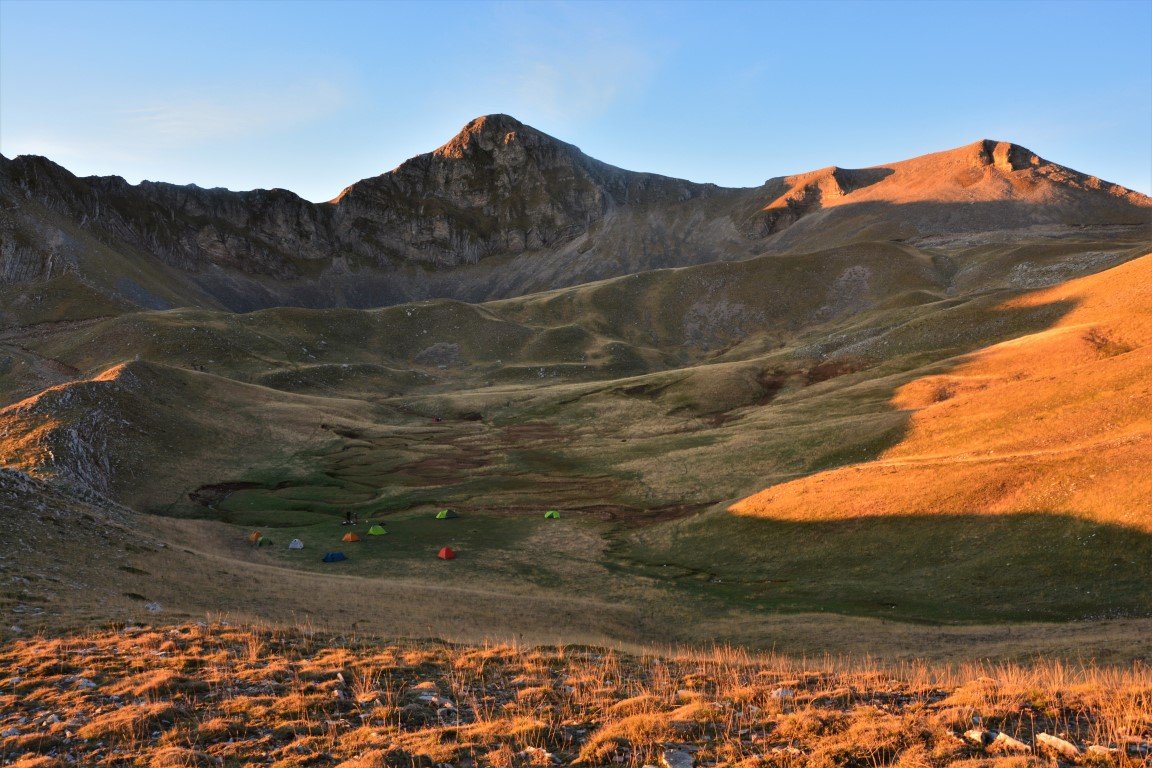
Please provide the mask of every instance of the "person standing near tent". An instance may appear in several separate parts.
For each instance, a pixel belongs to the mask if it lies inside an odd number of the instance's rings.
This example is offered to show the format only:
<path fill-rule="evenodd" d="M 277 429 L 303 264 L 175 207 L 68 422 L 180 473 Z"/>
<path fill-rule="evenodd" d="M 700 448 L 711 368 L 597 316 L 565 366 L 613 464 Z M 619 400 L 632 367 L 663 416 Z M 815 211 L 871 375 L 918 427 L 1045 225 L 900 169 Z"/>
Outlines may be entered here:
<path fill-rule="evenodd" d="M 351 509 L 346 509 L 344 522 L 343 520 L 342 525 L 356 525 L 357 523 L 354 516 L 354 511 Z"/>

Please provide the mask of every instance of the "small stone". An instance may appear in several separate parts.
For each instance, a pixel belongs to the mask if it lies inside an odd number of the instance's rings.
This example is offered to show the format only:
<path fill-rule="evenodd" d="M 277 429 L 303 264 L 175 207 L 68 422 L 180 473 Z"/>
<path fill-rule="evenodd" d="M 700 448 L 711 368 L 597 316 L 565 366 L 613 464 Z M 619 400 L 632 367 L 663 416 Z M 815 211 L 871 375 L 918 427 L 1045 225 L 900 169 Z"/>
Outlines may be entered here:
<path fill-rule="evenodd" d="M 1038 743 L 1066 757 L 1074 758 L 1080 755 L 1080 749 L 1074 744 L 1061 738 L 1045 733 L 1040 733 L 1035 737 Z"/>
<path fill-rule="evenodd" d="M 662 765 L 666 768 L 693 768 L 694 762 L 692 755 L 686 751 L 682 750 L 666 750 L 662 756 Z"/>

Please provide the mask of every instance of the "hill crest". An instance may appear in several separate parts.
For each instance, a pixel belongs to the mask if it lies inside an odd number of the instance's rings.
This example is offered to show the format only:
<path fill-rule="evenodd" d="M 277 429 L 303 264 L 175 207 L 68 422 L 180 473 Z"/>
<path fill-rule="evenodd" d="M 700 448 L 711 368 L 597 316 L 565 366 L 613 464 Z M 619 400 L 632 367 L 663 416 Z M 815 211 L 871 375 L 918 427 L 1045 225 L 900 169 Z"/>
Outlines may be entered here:
<path fill-rule="evenodd" d="M 0 226 L 4 251 L 0 281 L 27 285 L 72 272 L 103 295 L 150 308 L 193 306 L 246 311 L 274 306 L 372 307 L 435 297 L 481 302 L 655 269 L 743 259 L 759 254 L 810 252 L 857 242 L 897 241 L 973 232 L 998 232 L 1035 226 L 1148 225 L 1152 199 L 1050 162 L 1018 145 L 984 139 L 957 149 L 865 169 L 828 168 L 774 179 L 757 188 L 731 189 L 613 167 L 507 115 L 495 114 L 473 119 L 450 141 L 383 174 L 353 183 L 330 203 L 313 204 L 284 189 L 233 192 L 147 181 L 133 186 L 120 177 L 77 177 L 48 159 L 29 156 L 0 160 Z"/>

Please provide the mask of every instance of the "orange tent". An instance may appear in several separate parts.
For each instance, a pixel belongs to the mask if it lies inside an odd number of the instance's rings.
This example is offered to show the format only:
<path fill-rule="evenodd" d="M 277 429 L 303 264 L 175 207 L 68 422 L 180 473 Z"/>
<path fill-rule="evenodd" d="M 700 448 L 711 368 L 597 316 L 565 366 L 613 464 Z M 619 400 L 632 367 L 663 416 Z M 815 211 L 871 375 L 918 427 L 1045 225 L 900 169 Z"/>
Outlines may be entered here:
<path fill-rule="evenodd" d="M 262 537 L 262 533 L 255 531 L 249 535 L 248 540 L 253 546 L 257 545 Z"/>
<path fill-rule="evenodd" d="M 441 549 L 438 554 L 438 558 L 445 560 L 450 560 L 456 558 L 456 552 L 451 548 L 446 546 Z"/>
<path fill-rule="evenodd" d="M 345 534 L 342 540 L 345 542 L 356 542 L 360 541 L 360 537 L 355 532 L 350 532 Z"/>

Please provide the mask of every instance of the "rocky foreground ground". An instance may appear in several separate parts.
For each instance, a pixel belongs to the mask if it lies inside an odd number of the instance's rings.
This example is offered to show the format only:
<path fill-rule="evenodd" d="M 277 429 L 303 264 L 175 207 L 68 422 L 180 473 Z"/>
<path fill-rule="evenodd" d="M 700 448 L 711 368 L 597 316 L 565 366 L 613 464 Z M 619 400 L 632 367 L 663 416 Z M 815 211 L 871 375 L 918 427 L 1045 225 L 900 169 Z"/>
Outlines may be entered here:
<path fill-rule="evenodd" d="M 30 766 L 482 766 L 575 765 L 598 766 L 929 766 L 1152 765 L 1152 670 L 1139 664 L 1121 669 L 1042 663 L 1033 666 L 893 667 L 831 659 L 804 661 L 774 656 L 753 657 L 731 649 L 637 656 L 591 647 L 460 646 L 426 642 L 383 643 L 364 638 L 319 635 L 304 628 L 288 630 L 197 624 L 163 627 L 128 626 L 76 635 L 9 640 L 0 650 L 0 764 Z"/>

